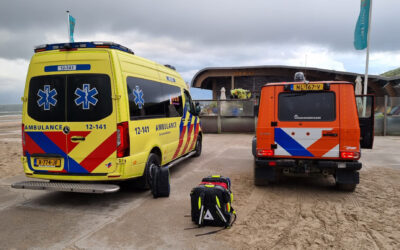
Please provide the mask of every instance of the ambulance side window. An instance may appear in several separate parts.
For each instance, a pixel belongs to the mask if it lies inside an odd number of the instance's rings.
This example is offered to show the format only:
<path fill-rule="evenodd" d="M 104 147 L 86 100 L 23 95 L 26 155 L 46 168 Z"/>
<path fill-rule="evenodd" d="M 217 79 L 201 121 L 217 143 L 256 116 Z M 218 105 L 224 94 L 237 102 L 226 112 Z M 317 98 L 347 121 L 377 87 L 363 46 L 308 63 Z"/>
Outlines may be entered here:
<path fill-rule="evenodd" d="M 29 86 L 28 103 L 28 115 L 32 118 L 38 121 L 43 122 L 60 122 L 65 121 L 65 89 L 66 75 L 49 75 L 47 76 L 41 76 L 33 77 L 30 82 Z"/>
<path fill-rule="evenodd" d="M 132 77 L 127 77 L 127 87 L 129 103 L 129 107 L 131 120 L 168 117 L 178 117 L 182 116 L 183 110 L 181 91 L 179 87 L 159 82 Z"/>
<path fill-rule="evenodd" d="M 184 90 L 185 98 L 185 107 L 187 107 L 187 111 L 193 114 L 195 113 L 195 110 L 193 102 L 189 93 L 187 90 Z"/>
<path fill-rule="evenodd" d="M 168 97 L 169 97 L 167 102 L 165 103 L 167 112 L 167 117 L 181 117 L 183 114 L 183 107 L 181 89 L 178 87 L 166 84 L 165 83 L 163 87 L 164 95 Z"/>

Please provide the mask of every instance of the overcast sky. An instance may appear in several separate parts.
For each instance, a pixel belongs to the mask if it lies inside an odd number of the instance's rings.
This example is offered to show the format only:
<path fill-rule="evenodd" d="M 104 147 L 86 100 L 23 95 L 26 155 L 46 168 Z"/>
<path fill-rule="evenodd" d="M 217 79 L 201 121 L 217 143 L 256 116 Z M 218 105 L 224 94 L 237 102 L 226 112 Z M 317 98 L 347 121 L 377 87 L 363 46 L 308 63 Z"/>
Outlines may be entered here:
<path fill-rule="evenodd" d="M 138 55 L 160 63 L 174 65 L 186 81 L 190 82 L 195 73 L 205 67 L 273 65 L 307 66 L 344 71 L 364 73 L 365 67 L 365 51 L 356 51 L 353 46 L 354 30 L 360 8 L 360 0 L 244 0 L 236 1 L 204 0 L 200 1 L 184 0 L 155 1 L 119 0 L 74 1 L 34 0 L 0 0 L 0 104 L 20 103 L 30 58 L 33 54 L 33 47 L 38 44 L 67 42 L 67 9 L 76 18 L 75 41 L 112 41 L 129 47 Z M 379 74 L 400 66 L 400 0 L 375 1 L 373 5 L 370 50 L 370 74 Z M 203 96 L 194 92 L 194 98 Z"/>

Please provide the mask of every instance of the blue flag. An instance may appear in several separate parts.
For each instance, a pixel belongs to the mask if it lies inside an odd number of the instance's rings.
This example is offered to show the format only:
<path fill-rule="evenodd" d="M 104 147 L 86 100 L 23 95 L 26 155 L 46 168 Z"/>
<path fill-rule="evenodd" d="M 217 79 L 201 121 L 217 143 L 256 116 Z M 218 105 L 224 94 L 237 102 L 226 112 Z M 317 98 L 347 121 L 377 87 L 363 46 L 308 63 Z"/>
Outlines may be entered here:
<path fill-rule="evenodd" d="M 360 12 L 356 26 L 354 34 L 354 45 L 355 49 L 360 50 L 364 50 L 367 46 L 367 39 L 369 27 L 369 22 L 370 4 L 370 0 L 361 0 L 361 5 Z"/>
<path fill-rule="evenodd" d="M 73 38 L 74 32 L 75 22 L 75 18 L 70 15 L 69 16 L 69 32 L 70 42 L 74 43 L 72 42 L 74 42 L 74 36 Z"/>

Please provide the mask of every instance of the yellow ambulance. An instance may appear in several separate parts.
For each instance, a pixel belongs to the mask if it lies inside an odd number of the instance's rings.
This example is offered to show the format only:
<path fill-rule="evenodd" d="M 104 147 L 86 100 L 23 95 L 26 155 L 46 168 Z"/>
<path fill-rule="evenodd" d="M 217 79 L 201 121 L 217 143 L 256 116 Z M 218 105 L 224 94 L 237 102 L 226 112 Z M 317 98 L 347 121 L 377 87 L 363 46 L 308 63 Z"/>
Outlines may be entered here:
<path fill-rule="evenodd" d="M 202 142 L 202 134 L 199 116 L 199 106 L 193 103 L 187 86 L 173 66 L 159 64 L 137 56 L 129 49 L 116 43 L 106 42 L 78 42 L 73 43 L 49 44 L 36 47 L 28 71 L 23 100 L 22 136 L 23 154 L 22 160 L 25 173 L 28 177 L 50 180 L 49 182 L 27 181 L 13 184 L 13 188 L 41 189 L 83 192 L 112 192 L 118 190 L 118 186 L 93 184 L 134 179 L 135 185 L 148 189 L 151 178 L 150 166 L 171 166 L 183 159 L 201 154 Z"/>

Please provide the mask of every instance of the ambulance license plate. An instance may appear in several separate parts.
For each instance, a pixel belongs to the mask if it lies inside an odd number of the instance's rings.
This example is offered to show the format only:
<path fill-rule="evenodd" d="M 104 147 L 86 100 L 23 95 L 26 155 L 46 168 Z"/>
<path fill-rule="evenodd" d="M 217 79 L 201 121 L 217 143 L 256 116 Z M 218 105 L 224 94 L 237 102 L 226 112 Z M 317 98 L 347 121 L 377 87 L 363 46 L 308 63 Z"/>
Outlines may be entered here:
<path fill-rule="evenodd" d="M 295 91 L 317 91 L 325 89 L 323 84 L 295 84 L 292 86 L 292 90 Z"/>
<path fill-rule="evenodd" d="M 35 166 L 42 167 L 60 167 L 61 165 L 61 159 L 51 158 L 39 158 L 35 159 Z"/>

